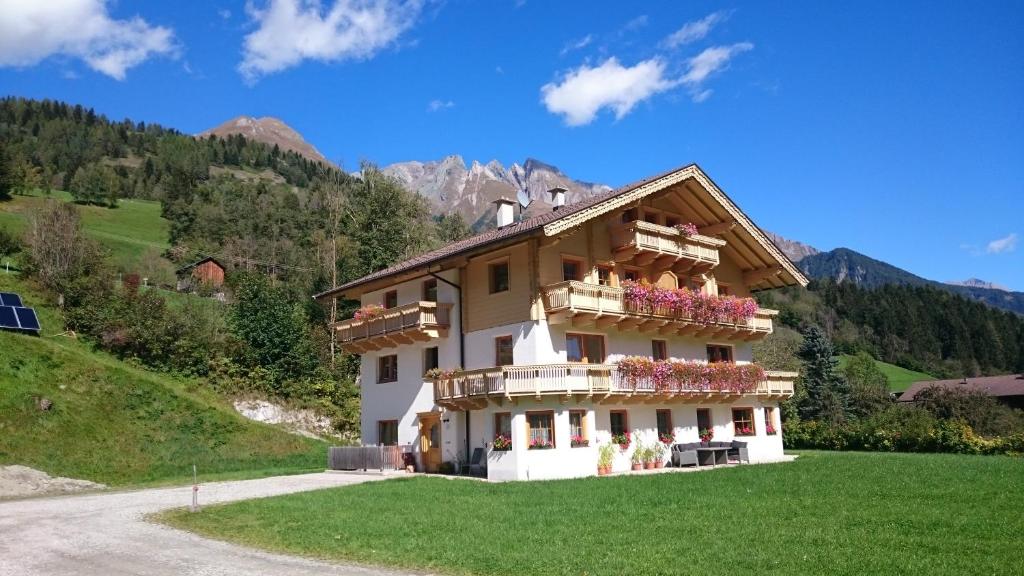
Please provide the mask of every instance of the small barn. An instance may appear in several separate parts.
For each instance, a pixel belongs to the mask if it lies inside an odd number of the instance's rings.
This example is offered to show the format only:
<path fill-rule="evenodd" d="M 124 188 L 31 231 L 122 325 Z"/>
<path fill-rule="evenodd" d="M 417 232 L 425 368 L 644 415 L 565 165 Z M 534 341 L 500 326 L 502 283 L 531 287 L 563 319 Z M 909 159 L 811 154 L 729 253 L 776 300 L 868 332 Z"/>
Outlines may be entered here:
<path fill-rule="evenodd" d="M 198 261 L 179 268 L 176 272 L 177 278 L 177 290 L 184 292 L 194 291 L 202 287 L 218 291 L 224 285 L 225 267 L 213 257 L 207 257 Z"/>
<path fill-rule="evenodd" d="M 900 402 L 914 402 L 918 393 L 931 386 L 937 386 L 949 388 L 961 388 L 981 391 L 993 397 L 999 402 L 1012 408 L 1024 409 L 1024 374 L 1011 374 L 998 376 L 914 382 L 899 398 Z"/>

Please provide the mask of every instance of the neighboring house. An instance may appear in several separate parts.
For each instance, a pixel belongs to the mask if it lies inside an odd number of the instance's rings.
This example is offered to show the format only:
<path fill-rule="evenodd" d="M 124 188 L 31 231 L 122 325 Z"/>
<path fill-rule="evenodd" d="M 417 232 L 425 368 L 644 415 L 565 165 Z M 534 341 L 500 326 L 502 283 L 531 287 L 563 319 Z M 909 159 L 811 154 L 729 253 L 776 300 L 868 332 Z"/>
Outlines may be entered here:
<path fill-rule="evenodd" d="M 918 393 L 932 386 L 938 386 L 948 388 L 963 388 L 981 391 L 993 397 L 998 401 L 1012 408 L 1024 409 L 1024 375 L 1011 374 L 999 376 L 926 381 L 914 382 L 899 398 L 900 402 L 914 402 Z"/>
<path fill-rule="evenodd" d="M 760 372 L 755 383 L 696 381 L 688 376 L 666 381 L 623 368 L 641 357 L 684 374 L 711 369 L 720 375 L 752 362 L 752 343 L 772 332 L 776 311 L 752 308 L 744 318 L 731 320 L 661 306 L 651 309 L 637 300 L 638 290 L 661 295 L 699 295 L 700 303 L 746 302 L 752 291 L 808 283 L 803 275 L 697 165 L 690 165 L 566 206 L 563 189 L 552 190 L 554 211 L 520 222 L 513 222 L 513 202 L 497 200 L 497 228 L 416 257 L 315 296 L 361 300 L 360 318 L 336 323 L 337 340 L 346 351 L 361 354 L 362 436 L 364 443 L 412 445 L 422 468 L 435 471 L 442 461 L 466 460 L 476 448 L 486 448 L 488 477 L 495 480 L 559 478 L 593 475 L 597 470 L 598 446 L 627 431 L 633 438 L 628 450 L 616 450 L 615 470 L 626 470 L 637 440 L 649 446 L 664 434 L 681 443 L 698 441 L 698 429 L 713 429 L 715 441 L 746 440 L 751 461 L 773 461 L 783 456 L 778 400 L 792 396 L 795 373 Z M 511 439 L 511 450 L 495 450 L 493 444 L 499 435 Z M 675 227 L 695 223 L 699 233 L 688 236 Z M 433 367 L 451 372 L 432 380 L 424 377 Z M 531 449 L 529 444 L 553 444 L 553 449 Z M 669 292 L 686 287 L 694 292 Z"/>
<path fill-rule="evenodd" d="M 197 291 L 201 286 L 219 293 L 224 283 L 225 273 L 225 267 L 213 257 L 208 257 L 180 268 L 176 271 L 178 291 L 186 292 Z"/>

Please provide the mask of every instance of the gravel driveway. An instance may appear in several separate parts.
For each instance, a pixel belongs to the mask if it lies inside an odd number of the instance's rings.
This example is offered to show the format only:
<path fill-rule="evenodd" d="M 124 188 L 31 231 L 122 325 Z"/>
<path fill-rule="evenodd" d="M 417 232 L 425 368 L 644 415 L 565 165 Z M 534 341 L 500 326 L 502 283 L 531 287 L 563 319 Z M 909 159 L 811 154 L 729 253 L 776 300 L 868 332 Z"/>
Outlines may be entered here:
<path fill-rule="evenodd" d="M 69 574 L 104 576 L 127 575 L 273 575 L 277 576 L 322 575 L 382 576 L 398 574 L 385 570 L 326 563 L 257 551 L 234 545 L 210 540 L 142 520 L 144 515 L 166 509 L 188 505 L 191 499 L 191 487 L 181 487 L 0 502 L 0 576 L 60 575 Z M 201 505 L 353 484 L 381 479 L 374 476 L 337 473 L 314 474 L 203 484 L 199 491 Z"/>

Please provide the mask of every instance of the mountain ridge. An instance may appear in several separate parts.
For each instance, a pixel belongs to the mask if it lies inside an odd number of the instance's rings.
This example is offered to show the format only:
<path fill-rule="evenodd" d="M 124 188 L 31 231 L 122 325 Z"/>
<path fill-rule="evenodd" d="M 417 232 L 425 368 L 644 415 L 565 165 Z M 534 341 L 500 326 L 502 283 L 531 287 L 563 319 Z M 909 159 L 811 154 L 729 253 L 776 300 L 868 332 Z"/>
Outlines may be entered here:
<path fill-rule="evenodd" d="M 195 135 L 200 138 L 215 135 L 222 138 L 231 135 L 239 134 L 249 139 L 295 152 L 313 160 L 334 165 L 297 131 L 279 118 L 268 116 L 258 118 L 250 116 L 242 115 L 231 119 L 215 127 L 206 130 Z"/>

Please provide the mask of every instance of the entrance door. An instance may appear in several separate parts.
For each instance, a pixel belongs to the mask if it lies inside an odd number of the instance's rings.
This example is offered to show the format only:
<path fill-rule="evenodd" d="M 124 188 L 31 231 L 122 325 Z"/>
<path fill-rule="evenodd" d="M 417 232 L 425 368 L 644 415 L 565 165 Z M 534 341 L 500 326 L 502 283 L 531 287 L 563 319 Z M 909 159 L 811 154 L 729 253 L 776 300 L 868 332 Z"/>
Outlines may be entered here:
<path fill-rule="evenodd" d="M 437 472 L 441 462 L 441 436 L 440 415 L 422 415 L 420 418 L 420 444 L 421 462 L 423 467 L 426 472 Z"/>

